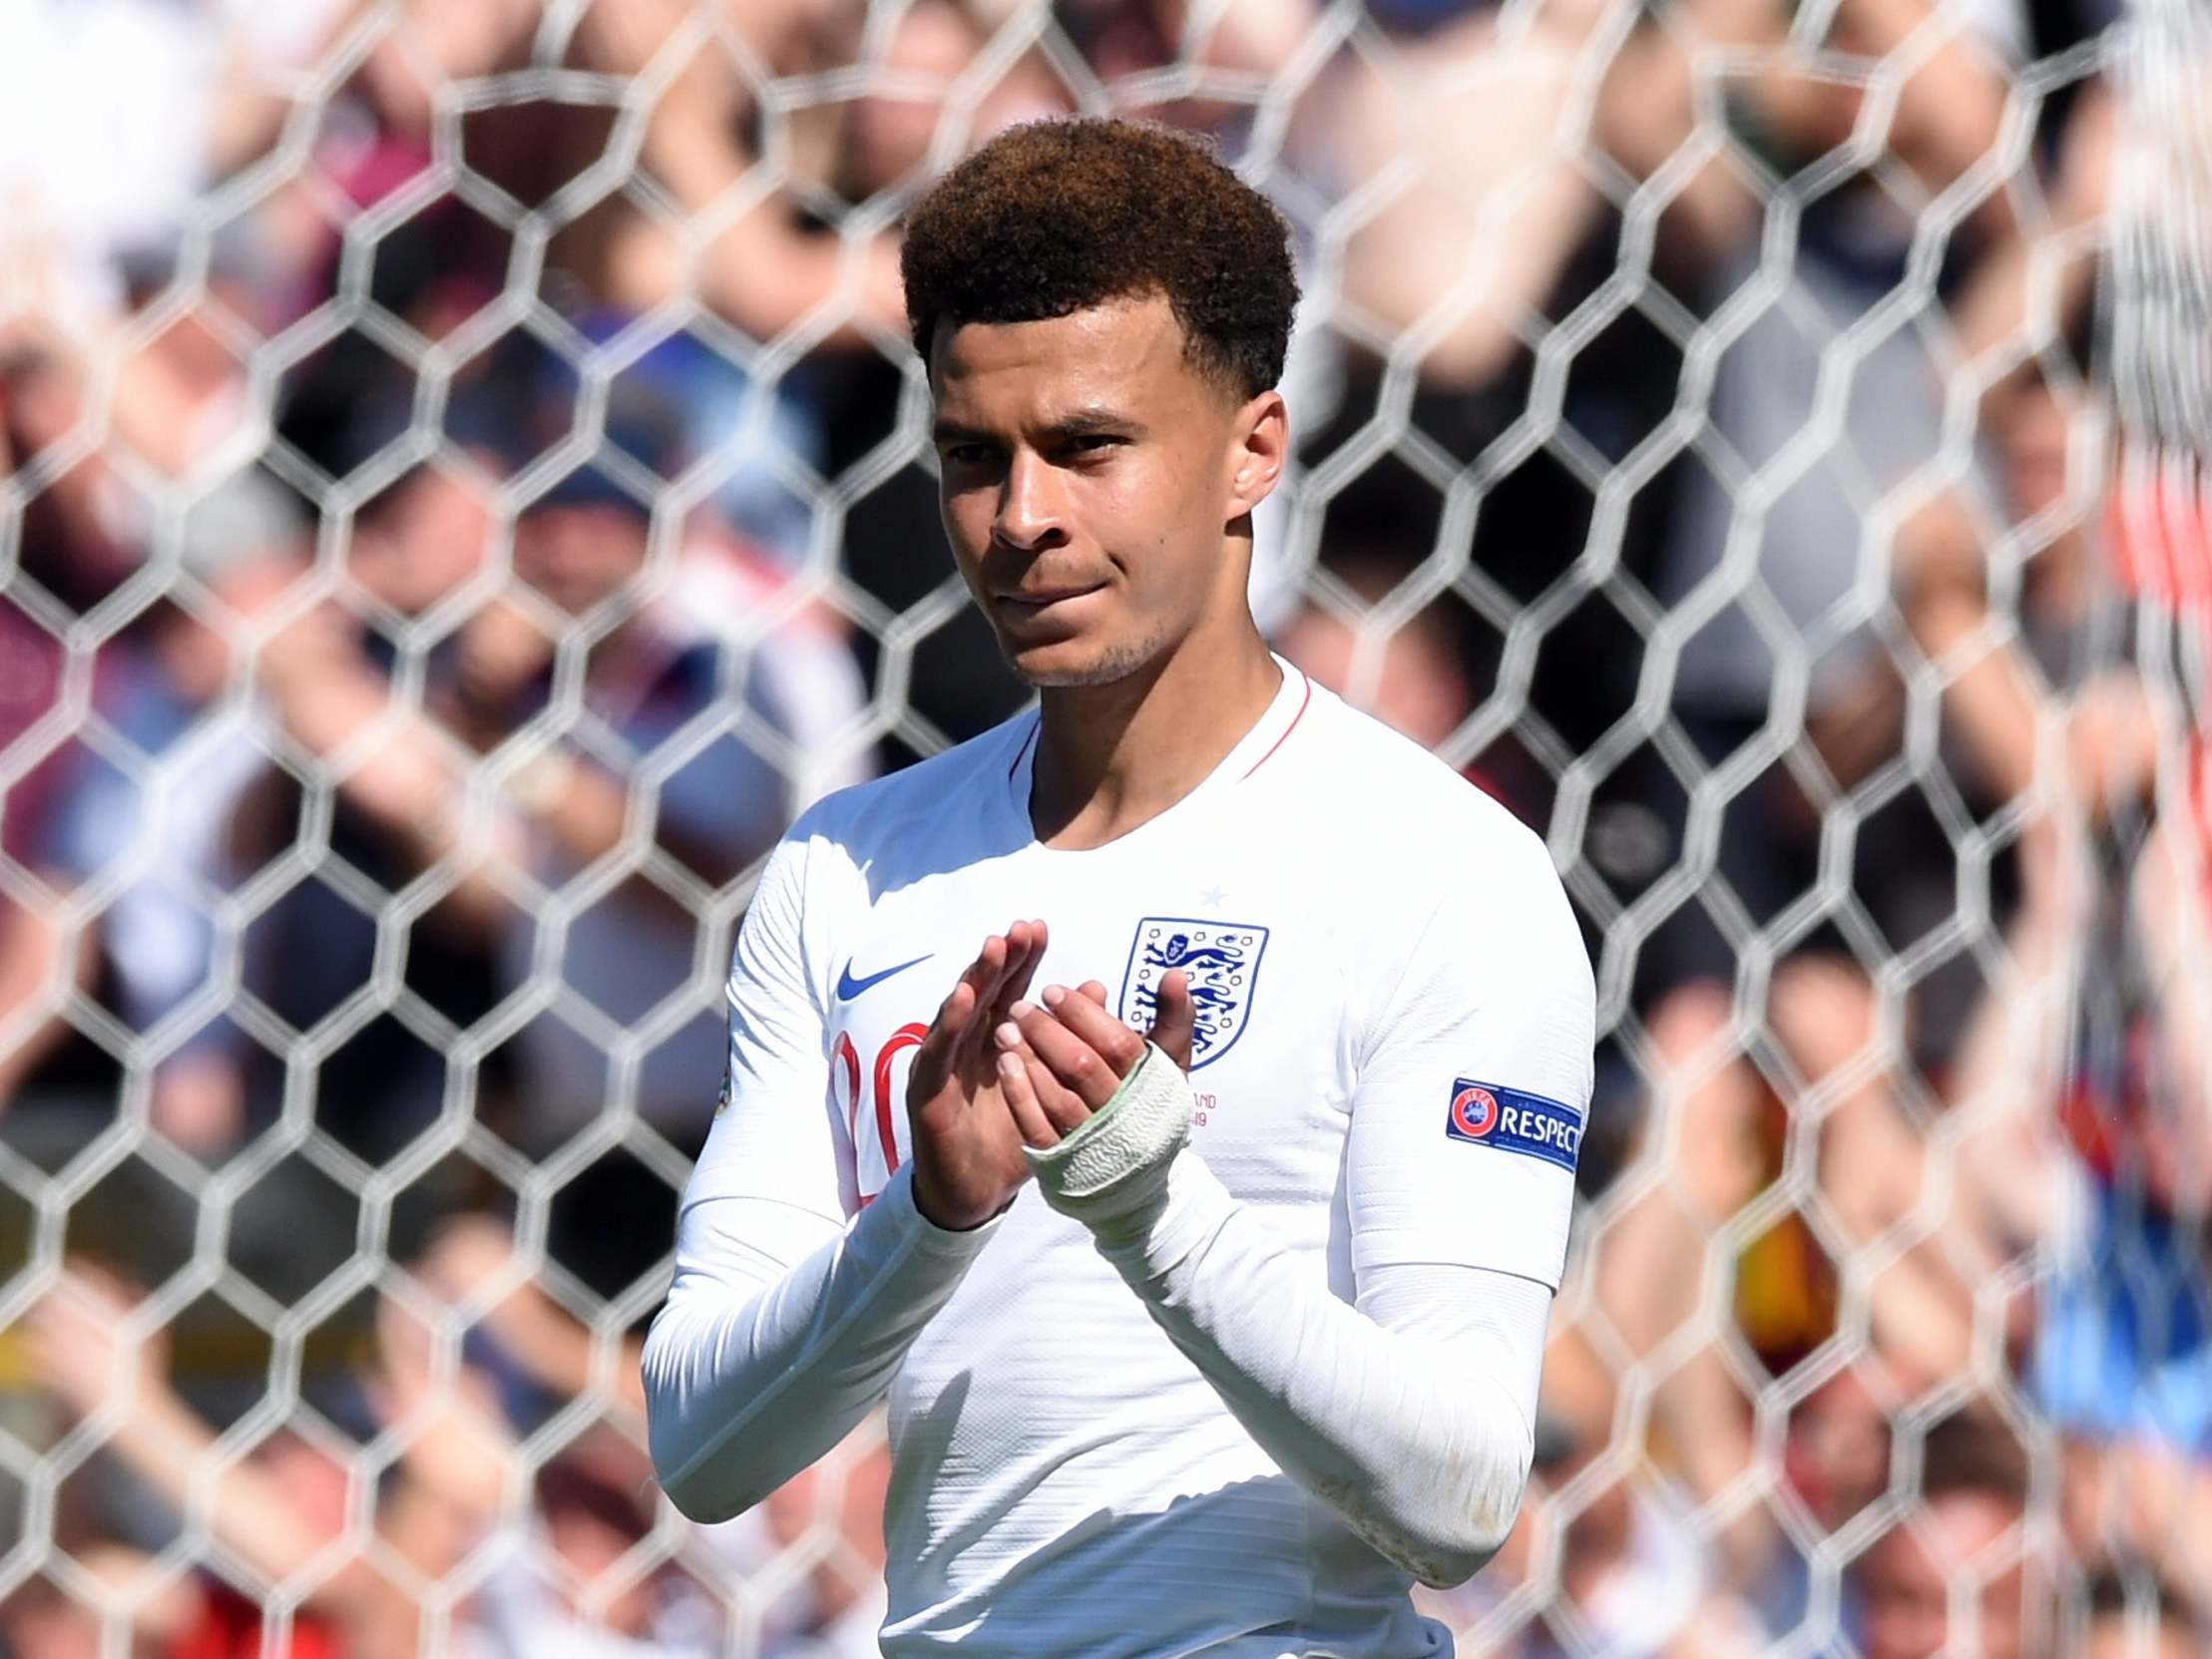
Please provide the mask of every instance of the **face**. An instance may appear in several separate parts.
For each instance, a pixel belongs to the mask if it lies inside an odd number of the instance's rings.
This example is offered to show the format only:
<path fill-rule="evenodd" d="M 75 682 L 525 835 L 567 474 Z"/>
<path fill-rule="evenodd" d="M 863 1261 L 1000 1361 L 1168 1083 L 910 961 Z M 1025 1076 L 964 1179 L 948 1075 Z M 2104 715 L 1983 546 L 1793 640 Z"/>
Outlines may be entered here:
<path fill-rule="evenodd" d="M 583 1597 L 591 1599 L 593 1612 L 614 1630 L 641 1636 L 650 1624 L 653 1598 L 649 1580 L 619 1584 L 608 1576 L 633 1546 L 635 1541 L 586 1511 L 560 1506 L 545 1517 L 551 1547 Z"/>
<path fill-rule="evenodd" d="M 974 58 L 981 43 L 969 15 L 954 5 L 933 3 L 915 6 L 900 17 L 884 55 L 885 68 L 915 89 L 901 97 L 879 92 L 857 101 L 852 109 L 847 138 L 848 161 L 858 188 L 871 193 L 892 187 L 918 172 L 926 161 L 943 110 L 946 93 Z"/>
<path fill-rule="evenodd" d="M 292 1511 L 308 1523 L 318 1541 L 341 1536 L 347 1524 L 348 1475 L 346 1469 L 312 1445 L 288 1433 L 281 1433 L 264 1443 L 255 1459 L 265 1475 L 288 1500 Z"/>
<path fill-rule="evenodd" d="M 1148 295 L 1029 324 L 940 326 L 930 354 L 944 522 L 961 574 L 996 629 L 1007 660 L 1031 683 L 1043 686 L 1109 683 L 1163 658 L 1187 638 L 1245 616 L 1250 513 L 1279 477 L 1287 434 L 1281 398 L 1271 390 L 1242 403 L 1187 361 L 1182 330 L 1164 298 Z"/>
<path fill-rule="evenodd" d="M 2100 1614 L 2091 1623 L 2083 1648 L 2085 1659 L 2189 1659 L 2197 1650 L 2191 1631 L 2178 1618 L 2159 1620 L 2140 1618 L 2123 1610 Z"/>
<path fill-rule="evenodd" d="M 1983 1586 L 1980 1598 L 1980 1643 L 1971 1650 L 1977 1659 L 2018 1659 L 2022 1652 L 2023 1573 L 2017 1563 L 1998 1570 L 1991 1547 L 2019 1518 L 2019 1509 L 1991 1494 L 1959 1491 L 1931 1501 L 1928 1519 L 1934 1549 L 1902 1525 L 1892 1530 L 1871 1549 L 1861 1565 L 1866 1659 L 1934 1659 L 1938 1654 L 1968 1652 L 1966 1646 L 1946 1647 L 1952 1636 L 1948 1629 L 1948 1587 L 1954 1578 L 1971 1573 Z"/>
<path fill-rule="evenodd" d="M 609 598 L 642 569 L 648 552 L 648 527 L 635 513 L 620 507 L 594 504 L 538 508 L 518 522 L 515 540 L 515 568 L 518 576 L 572 616 L 581 615 Z"/>
<path fill-rule="evenodd" d="M 365 590 L 406 617 L 420 615 L 476 574 L 483 562 L 492 521 L 486 502 L 466 483 L 434 467 L 422 469 L 397 487 L 392 496 L 356 526 L 349 554 L 349 571 Z"/>
<path fill-rule="evenodd" d="M 1997 433 L 2008 496 L 2015 514 L 2023 519 L 2044 513 L 2064 497 L 2067 479 L 2069 433 L 2067 408 L 2049 388 L 2040 384 L 2018 391 L 2004 414 Z"/>
<path fill-rule="evenodd" d="M 1433 749 L 1451 736 L 1475 705 L 1464 671 L 1439 633 L 1418 618 L 1391 632 L 1371 676 L 1363 674 L 1359 633 L 1333 613 L 1309 604 L 1294 617 L 1278 641 L 1283 654 L 1319 683 L 1354 700 L 1393 728 Z"/>
<path fill-rule="evenodd" d="M 1792 1416 L 1786 1453 L 1791 1482 L 1826 1527 L 1838 1528 L 1881 1494 L 1888 1482 L 1891 1447 L 1890 1418 L 1866 1382 L 1855 1372 L 1843 1372 L 1817 1392 Z"/>

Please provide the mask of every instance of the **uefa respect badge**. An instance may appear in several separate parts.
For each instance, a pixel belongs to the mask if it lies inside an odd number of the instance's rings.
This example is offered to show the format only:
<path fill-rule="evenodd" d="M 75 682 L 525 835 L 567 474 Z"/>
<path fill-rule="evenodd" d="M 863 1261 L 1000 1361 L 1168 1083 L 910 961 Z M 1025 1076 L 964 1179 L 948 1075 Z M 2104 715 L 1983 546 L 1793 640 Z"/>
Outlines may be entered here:
<path fill-rule="evenodd" d="M 1544 1159 L 1571 1172 L 1575 1164 L 1584 1125 L 1581 1114 L 1568 1105 L 1529 1092 L 1462 1077 L 1454 1079 L 1446 1126 L 1446 1137 Z"/>

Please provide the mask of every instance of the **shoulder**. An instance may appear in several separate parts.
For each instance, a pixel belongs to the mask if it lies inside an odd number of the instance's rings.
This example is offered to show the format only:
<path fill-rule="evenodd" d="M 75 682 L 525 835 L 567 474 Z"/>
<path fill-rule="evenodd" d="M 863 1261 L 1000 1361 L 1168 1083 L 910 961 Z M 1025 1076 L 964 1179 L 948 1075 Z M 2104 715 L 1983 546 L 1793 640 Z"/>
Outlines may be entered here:
<path fill-rule="evenodd" d="M 879 895 L 935 871 L 955 869 L 989 856 L 993 780 L 1000 789 L 1030 717 L 1024 714 L 971 740 L 899 772 L 831 792 L 801 812 L 766 861 L 748 903 L 733 972 L 743 972 L 750 958 L 778 955 L 784 982 L 807 984 L 819 1005 L 826 1006 L 829 967 Z"/>
<path fill-rule="evenodd" d="M 1337 873 L 1331 885 L 1338 914 L 1350 919 L 1341 942 L 1349 959 L 1362 964 L 1359 977 L 1377 986 L 1453 987 L 1496 1004 L 1559 995 L 1585 1007 L 1593 996 L 1591 965 L 1568 896 L 1545 839 L 1504 805 L 1424 747 L 1317 687 L 1308 716 L 1316 728 L 1302 764 L 1308 775 L 1297 783 L 1305 816 L 1321 825 L 1327 845 L 1314 851 Z"/>
<path fill-rule="evenodd" d="M 1011 769 L 1035 727 L 1035 712 L 1026 710 L 971 739 L 896 772 L 830 792 L 797 817 L 785 840 L 806 845 L 810 863 L 848 866 L 857 871 L 876 865 L 902 866 L 921 860 L 934 864 L 986 853 L 993 816 Z"/>
<path fill-rule="evenodd" d="M 1555 884 L 1557 879 L 1544 838 L 1499 801 L 1425 747 L 1316 684 L 1305 720 L 1313 729 L 1298 761 L 1296 782 L 1327 821 L 1366 850 L 1365 864 L 1382 865 L 1384 853 L 1445 861 L 1445 868 L 1468 868 L 1500 862 L 1524 876 L 1541 869 Z"/>

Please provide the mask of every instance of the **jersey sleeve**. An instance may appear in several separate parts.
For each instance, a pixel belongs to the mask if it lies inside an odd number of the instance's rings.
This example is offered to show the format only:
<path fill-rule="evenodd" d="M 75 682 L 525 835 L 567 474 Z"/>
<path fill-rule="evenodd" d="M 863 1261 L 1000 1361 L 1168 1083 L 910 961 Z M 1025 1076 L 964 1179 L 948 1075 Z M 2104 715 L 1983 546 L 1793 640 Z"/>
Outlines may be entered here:
<path fill-rule="evenodd" d="M 772 856 L 741 930 L 729 982 L 730 1049 L 724 1100 L 681 1202 L 671 1291 L 648 1334 L 641 1362 L 655 1469 L 671 1501 L 696 1520 L 719 1520 L 747 1508 L 840 1441 L 881 1397 L 914 1338 L 951 1296 L 997 1222 L 963 1233 L 940 1231 L 921 1215 L 911 1196 L 911 1165 L 900 1169 L 875 1205 L 853 1218 L 851 1157 L 829 1104 L 822 1005 L 807 947 L 808 902 L 836 903 L 807 873 L 808 837 L 796 829 Z"/>
<path fill-rule="evenodd" d="M 1594 990 L 1590 966 L 1561 883 L 1541 840 L 1501 814 L 1479 821 L 1480 834 L 1424 868 L 1448 872 L 1445 890 L 1425 905 L 1409 950 L 1376 979 L 1387 989 L 1370 1009 L 1360 1033 L 1347 1155 L 1347 1197 L 1355 1274 L 1363 1284 L 1374 1270 L 1425 1263 L 1465 1265 L 1509 1272 L 1556 1289 L 1562 1269 L 1573 1194 L 1573 1168 L 1587 1114 L 1593 1077 Z"/>
<path fill-rule="evenodd" d="M 826 1027 L 805 932 L 810 846 L 801 824 L 771 854 L 740 929 L 727 982 L 728 1051 L 721 1100 L 683 1201 L 685 1212 L 700 1203 L 726 1199 L 764 1200 L 800 1210 L 837 1227 L 856 1207 L 852 1154 L 829 1103 Z"/>

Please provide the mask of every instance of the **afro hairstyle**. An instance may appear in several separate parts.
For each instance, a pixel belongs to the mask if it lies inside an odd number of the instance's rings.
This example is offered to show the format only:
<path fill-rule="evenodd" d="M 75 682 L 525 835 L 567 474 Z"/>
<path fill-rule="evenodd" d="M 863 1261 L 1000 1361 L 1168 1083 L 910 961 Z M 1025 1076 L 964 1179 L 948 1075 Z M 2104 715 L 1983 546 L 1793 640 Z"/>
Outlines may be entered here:
<path fill-rule="evenodd" d="M 1208 144 L 1150 123 L 1083 117 L 1042 121 L 1012 127 L 947 173 L 918 203 L 908 218 L 901 263 L 914 344 L 927 360 L 940 319 L 955 325 L 1044 321 L 1121 298 L 1162 295 L 1181 326 L 1192 366 L 1243 399 L 1270 389 L 1281 376 L 1298 295 L 1286 223 L 1267 200 L 1236 177 Z"/>

